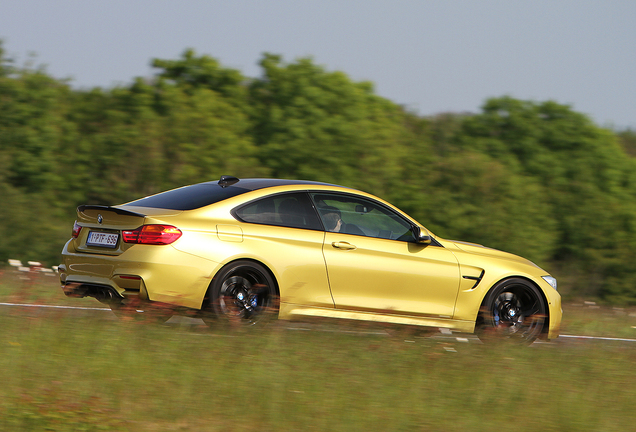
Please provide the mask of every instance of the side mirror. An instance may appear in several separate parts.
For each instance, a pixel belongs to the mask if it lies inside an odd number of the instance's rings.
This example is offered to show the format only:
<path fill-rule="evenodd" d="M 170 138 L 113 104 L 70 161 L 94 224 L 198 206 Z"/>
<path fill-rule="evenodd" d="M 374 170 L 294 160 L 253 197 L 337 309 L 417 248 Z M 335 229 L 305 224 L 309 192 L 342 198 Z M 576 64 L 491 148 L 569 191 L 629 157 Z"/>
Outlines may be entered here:
<path fill-rule="evenodd" d="M 413 226 L 413 232 L 415 239 L 416 243 L 421 244 L 431 244 L 432 240 L 430 234 L 425 228 L 417 226 Z"/>

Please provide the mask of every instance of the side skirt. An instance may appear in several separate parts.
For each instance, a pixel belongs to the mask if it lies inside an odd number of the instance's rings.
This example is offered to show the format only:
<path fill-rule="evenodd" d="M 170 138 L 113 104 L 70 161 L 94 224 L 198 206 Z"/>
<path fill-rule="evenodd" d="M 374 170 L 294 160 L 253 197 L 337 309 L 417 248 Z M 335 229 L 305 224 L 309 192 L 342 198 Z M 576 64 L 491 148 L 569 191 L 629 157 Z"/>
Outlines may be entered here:
<path fill-rule="evenodd" d="M 468 333 L 474 332 L 475 322 L 473 321 L 456 320 L 448 318 L 407 316 L 384 313 L 374 313 L 326 308 L 310 307 L 303 307 L 298 305 L 288 304 L 281 304 L 279 318 L 286 320 L 300 319 L 303 317 L 315 317 L 335 319 L 343 319 L 404 325 L 412 325 L 430 327 L 446 328 Z"/>

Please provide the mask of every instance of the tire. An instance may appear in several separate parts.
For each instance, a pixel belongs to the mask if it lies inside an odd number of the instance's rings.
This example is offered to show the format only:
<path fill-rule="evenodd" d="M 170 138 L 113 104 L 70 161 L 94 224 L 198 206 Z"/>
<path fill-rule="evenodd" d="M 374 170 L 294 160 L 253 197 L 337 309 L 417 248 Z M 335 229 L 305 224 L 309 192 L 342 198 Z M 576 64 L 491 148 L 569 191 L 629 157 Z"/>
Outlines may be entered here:
<path fill-rule="evenodd" d="M 485 343 L 502 340 L 520 344 L 530 344 L 540 336 L 546 321 L 546 305 L 542 295 L 533 284 L 523 279 L 514 278 L 502 281 L 493 287 L 486 296 L 482 304 L 476 325 L 476 332 L 480 339 Z"/>
<path fill-rule="evenodd" d="M 213 314 L 204 315 L 204 321 L 211 326 L 226 323 L 247 326 L 263 323 L 278 315 L 278 298 L 275 281 L 267 269 L 263 266 L 255 262 L 244 260 L 240 260 L 229 264 L 219 271 L 212 281 L 208 294 L 208 302 L 207 311 Z"/>

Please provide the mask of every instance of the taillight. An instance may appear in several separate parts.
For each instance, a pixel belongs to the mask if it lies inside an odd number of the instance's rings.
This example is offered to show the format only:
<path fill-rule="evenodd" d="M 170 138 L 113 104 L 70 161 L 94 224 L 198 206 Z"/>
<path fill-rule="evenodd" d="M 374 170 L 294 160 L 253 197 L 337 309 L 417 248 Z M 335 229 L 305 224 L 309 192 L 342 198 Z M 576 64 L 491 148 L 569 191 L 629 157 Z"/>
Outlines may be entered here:
<path fill-rule="evenodd" d="M 75 221 L 72 232 L 72 238 L 78 238 L 79 234 L 80 234 L 82 227 Z"/>
<path fill-rule="evenodd" d="M 125 243 L 145 244 L 154 245 L 166 245 L 174 242 L 181 237 L 182 233 L 178 228 L 168 225 L 144 225 L 134 230 L 122 231 L 122 238 Z"/>

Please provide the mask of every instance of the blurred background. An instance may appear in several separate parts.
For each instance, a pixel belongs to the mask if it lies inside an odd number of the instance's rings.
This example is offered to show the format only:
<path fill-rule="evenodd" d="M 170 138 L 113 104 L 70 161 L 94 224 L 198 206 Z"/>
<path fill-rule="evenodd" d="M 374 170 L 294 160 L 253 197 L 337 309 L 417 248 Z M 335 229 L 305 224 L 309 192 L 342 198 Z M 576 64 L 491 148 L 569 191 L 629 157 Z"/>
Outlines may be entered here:
<path fill-rule="evenodd" d="M 636 2 L 625 0 L 461 0 L 328 0 L 314 1 L 202 0 L 0 1 L 0 357 L 0 430 L 242 431 L 299 430 L 352 431 L 488 431 L 514 428 L 518 431 L 633 431 L 635 422 L 636 231 Z M 217 180 L 222 175 L 293 178 L 331 182 L 367 191 L 394 203 L 441 237 L 475 242 L 523 255 L 556 276 L 565 302 L 561 338 L 523 348 L 503 344 L 481 345 L 473 336 L 364 324 L 337 327 L 276 322 L 262 329 L 205 328 L 191 319 L 160 325 L 120 320 L 93 299 L 66 299 L 50 266 L 57 265 L 80 204 L 115 205 L 189 183 Z"/>
<path fill-rule="evenodd" d="M 0 3 L 0 264 L 10 259 L 37 260 L 49 266 L 58 264 L 60 250 L 69 237 L 78 204 L 114 205 L 185 184 L 218 179 L 221 175 L 294 178 L 337 183 L 371 192 L 397 205 L 439 236 L 470 241 L 524 255 L 555 275 L 566 298 L 593 298 L 616 305 L 636 305 L 636 104 L 636 61 L 636 4 L 622 1 L 448 2 L 408 1 L 394 3 L 371 1 L 278 2 L 266 5 L 256 1 L 216 2 L 44 2 L 28 1 Z"/>

